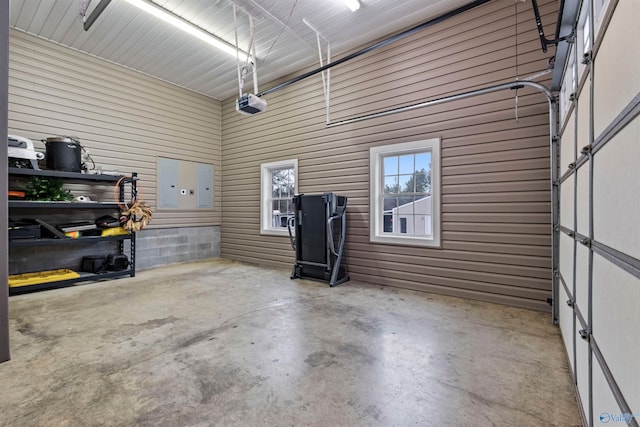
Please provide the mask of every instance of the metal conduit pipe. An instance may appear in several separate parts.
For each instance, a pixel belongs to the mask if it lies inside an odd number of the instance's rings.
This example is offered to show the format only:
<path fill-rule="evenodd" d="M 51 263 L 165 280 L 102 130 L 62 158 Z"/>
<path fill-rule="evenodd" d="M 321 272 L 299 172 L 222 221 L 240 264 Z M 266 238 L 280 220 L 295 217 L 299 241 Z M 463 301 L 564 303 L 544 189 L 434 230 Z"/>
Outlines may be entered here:
<path fill-rule="evenodd" d="M 293 78 L 274 87 L 255 94 L 256 96 L 261 97 L 284 88 L 323 71 L 348 61 L 369 52 L 414 34 L 422 30 L 486 3 L 494 0 L 476 0 L 468 4 L 460 7 L 402 32 L 346 56 L 340 59 Z"/>
<path fill-rule="evenodd" d="M 529 86 L 545 95 L 549 103 L 550 173 L 551 211 L 551 225 L 552 243 L 551 248 L 552 270 L 552 322 L 557 325 L 558 317 L 558 252 L 559 232 L 556 228 L 559 224 L 559 204 L 558 185 L 556 124 L 557 116 L 557 101 L 551 90 L 537 82 L 526 80 L 517 80 L 513 82 L 500 84 L 470 91 L 392 109 L 328 123 L 327 128 L 339 126 L 413 110 L 425 107 L 437 105 L 504 90 L 514 90 Z"/>

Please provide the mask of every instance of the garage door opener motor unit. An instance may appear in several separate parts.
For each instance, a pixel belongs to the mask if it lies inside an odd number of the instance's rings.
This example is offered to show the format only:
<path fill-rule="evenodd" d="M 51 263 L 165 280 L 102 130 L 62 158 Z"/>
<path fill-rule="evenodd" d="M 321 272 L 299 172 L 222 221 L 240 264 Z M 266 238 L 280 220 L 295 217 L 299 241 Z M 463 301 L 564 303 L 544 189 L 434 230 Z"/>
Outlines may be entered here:
<path fill-rule="evenodd" d="M 287 224 L 292 246 L 296 253 L 296 259 L 292 271 L 291 278 L 306 278 L 315 280 L 326 281 L 333 287 L 349 280 L 346 267 L 342 264 L 342 260 L 346 231 L 346 213 L 347 197 L 335 195 L 331 192 L 319 195 L 296 195 L 293 199 L 295 214 L 294 220 L 295 236 L 292 236 L 291 223 Z"/>
<path fill-rule="evenodd" d="M 236 106 L 237 111 L 243 114 L 250 115 L 265 111 L 267 104 L 266 100 L 264 100 L 255 95 L 251 94 L 245 94 L 237 99 Z"/>

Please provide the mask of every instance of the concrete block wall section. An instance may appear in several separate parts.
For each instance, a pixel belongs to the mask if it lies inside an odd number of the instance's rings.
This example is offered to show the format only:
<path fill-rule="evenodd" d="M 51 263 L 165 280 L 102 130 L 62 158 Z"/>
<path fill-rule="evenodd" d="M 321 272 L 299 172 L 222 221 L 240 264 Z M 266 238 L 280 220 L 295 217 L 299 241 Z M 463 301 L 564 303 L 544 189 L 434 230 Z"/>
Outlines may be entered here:
<path fill-rule="evenodd" d="M 215 258 L 220 256 L 220 239 L 219 226 L 206 226 L 163 229 L 147 229 L 138 233 L 136 237 L 136 269 L 141 270 L 161 265 Z M 21 248 L 12 248 L 9 260 L 9 274 L 20 274 L 36 271 L 66 268 L 78 271 L 82 270 L 82 256 L 117 253 L 117 242 L 96 242 L 86 245 L 57 246 L 52 254 L 52 246 L 41 246 Z M 125 254 L 130 258 L 129 244 L 125 240 Z"/>
<path fill-rule="evenodd" d="M 136 235 L 136 269 L 141 270 L 162 265 L 207 259 L 219 257 L 220 253 L 220 226 L 206 226 L 200 227 L 166 228 L 160 229 L 145 229 Z"/>

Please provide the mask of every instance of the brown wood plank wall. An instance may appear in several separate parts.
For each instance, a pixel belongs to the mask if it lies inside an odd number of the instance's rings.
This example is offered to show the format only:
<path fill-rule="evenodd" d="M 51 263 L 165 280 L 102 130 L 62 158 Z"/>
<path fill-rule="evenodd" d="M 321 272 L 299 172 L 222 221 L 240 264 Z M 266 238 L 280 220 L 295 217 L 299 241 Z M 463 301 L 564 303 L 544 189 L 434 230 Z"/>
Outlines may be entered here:
<path fill-rule="evenodd" d="M 99 166 L 104 170 L 116 169 L 123 174 L 138 172 L 144 200 L 155 209 L 151 227 L 206 226 L 220 224 L 221 212 L 220 196 L 221 190 L 221 103 L 213 99 L 16 30 L 10 31 L 9 91 L 9 133 L 25 136 L 35 141 L 37 146 L 43 147 L 39 140 L 50 136 L 65 135 L 77 136 Z M 214 209 L 184 210 L 156 210 L 156 167 L 159 156 L 214 165 Z"/>
<path fill-rule="evenodd" d="M 352 279 L 375 284 L 404 287 L 545 310 L 551 287 L 548 106 L 545 97 L 526 89 L 519 90 L 519 121 L 514 120 L 514 92 L 503 92 L 333 128 L 326 128 L 321 78 L 317 75 L 265 97 L 269 103 L 267 112 L 247 118 L 235 112 L 233 99 L 223 103 L 222 155 L 223 172 L 221 256 L 271 266 L 291 267 L 294 257 L 287 238 L 259 235 L 260 163 L 295 158 L 299 159 L 299 193 L 318 193 L 332 191 L 349 197 L 346 257 Z M 405 105 L 516 79 L 514 2 L 495 1 L 331 70 L 331 119 L 336 120 Z M 369 147 L 435 137 L 442 138 L 442 249 L 369 243 Z M 542 54 L 530 5 L 518 5 L 518 73 L 521 78 L 545 70 L 552 53 Z M 555 1 L 544 1 L 539 3 L 548 34 L 553 34 L 556 9 Z M 537 81 L 548 83 L 546 76 Z"/>

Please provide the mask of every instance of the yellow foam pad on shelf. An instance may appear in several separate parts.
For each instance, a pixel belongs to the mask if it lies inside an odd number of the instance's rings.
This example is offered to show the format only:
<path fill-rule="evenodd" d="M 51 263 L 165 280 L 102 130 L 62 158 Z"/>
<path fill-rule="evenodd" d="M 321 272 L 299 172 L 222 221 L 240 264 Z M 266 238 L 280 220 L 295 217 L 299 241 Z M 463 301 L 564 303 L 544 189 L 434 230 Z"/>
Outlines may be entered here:
<path fill-rule="evenodd" d="M 80 274 L 74 271 L 67 269 L 59 269 L 55 270 L 52 270 L 21 274 L 8 276 L 8 287 L 17 287 L 30 285 L 49 282 L 72 279 L 80 277 Z"/>
<path fill-rule="evenodd" d="M 115 236 L 122 235 L 130 234 L 127 230 L 122 227 L 116 227 L 112 228 L 109 228 L 102 230 L 101 235 L 103 237 Z"/>

